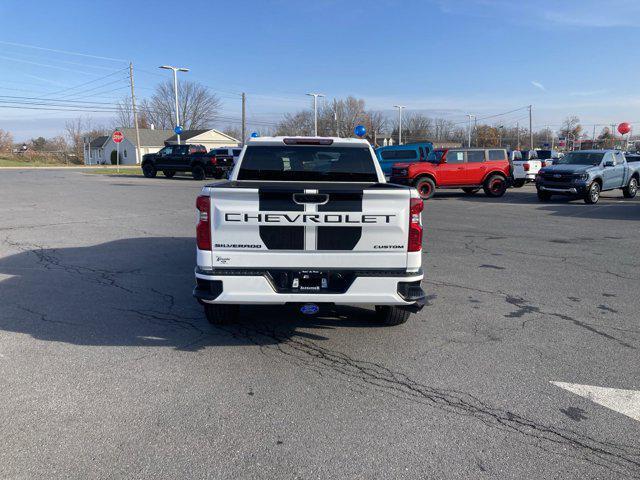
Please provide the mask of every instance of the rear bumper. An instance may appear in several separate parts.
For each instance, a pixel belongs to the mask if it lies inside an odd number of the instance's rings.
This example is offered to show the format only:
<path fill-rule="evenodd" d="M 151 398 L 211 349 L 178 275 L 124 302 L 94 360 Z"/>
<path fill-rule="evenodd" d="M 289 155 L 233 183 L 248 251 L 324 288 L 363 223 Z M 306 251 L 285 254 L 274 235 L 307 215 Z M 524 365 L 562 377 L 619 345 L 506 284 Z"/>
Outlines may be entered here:
<path fill-rule="evenodd" d="M 274 284 L 267 274 L 256 271 L 246 271 L 235 270 L 227 272 L 219 271 L 209 272 L 197 269 L 196 274 L 197 284 L 193 291 L 194 296 L 200 303 L 239 304 L 263 304 L 282 305 L 290 303 L 327 303 L 339 305 L 352 305 L 365 304 L 398 306 L 413 311 L 419 311 L 425 305 L 425 294 L 420 285 L 423 275 L 422 271 L 413 273 L 407 272 L 385 276 L 385 272 L 380 272 L 380 276 L 367 273 L 363 275 L 357 275 L 344 293 L 278 293 Z"/>
<path fill-rule="evenodd" d="M 410 178 L 404 177 L 397 177 L 391 176 L 390 179 L 390 183 L 402 185 L 412 186 L 413 184 L 412 180 Z"/>

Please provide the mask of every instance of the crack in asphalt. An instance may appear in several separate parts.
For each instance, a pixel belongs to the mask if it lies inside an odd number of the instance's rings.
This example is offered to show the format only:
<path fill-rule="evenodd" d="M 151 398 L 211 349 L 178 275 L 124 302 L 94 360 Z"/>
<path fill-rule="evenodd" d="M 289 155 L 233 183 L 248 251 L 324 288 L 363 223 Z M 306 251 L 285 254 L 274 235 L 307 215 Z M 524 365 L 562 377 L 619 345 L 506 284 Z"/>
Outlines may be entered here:
<path fill-rule="evenodd" d="M 43 245 L 35 244 L 24 244 L 13 241 L 6 237 L 4 242 L 9 245 L 21 251 L 35 256 L 45 269 L 49 270 L 55 268 L 59 268 L 69 274 L 80 275 L 99 285 L 107 286 L 117 288 L 131 294 L 137 293 L 117 282 L 116 275 L 139 273 L 140 269 L 124 270 L 110 270 L 102 269 L 80 265 L 70 265 L 65 263 L 54 254 L 58 249 L 48 248 Z"/>
<path fill-rule="evenodd" d="M 14 305 L 19 309 L 26 312 L 36 316 L 41 322 L 56 324 L 75 326 L 79 326 L 79 324 L 60 320 L 55 320 L 48 318 L 46 314 L 30 309 L 21 305 Z"/>
<path fill-rule="evenodd" d="M 596 325 L 582 321 L 568 315 L 550 311 L 546 311 L 537 306 L 529 304 L 525 299 L 507 293 L 502 291 L 494 291 L 447 282 L 429 280 L 425 279 L 423 282 L 441 287 L 452 287 L 495 296 L 504 300 L 509 304 L 519 308 L 505 315 L 506 318 L 521 318 L 528 314 L 544 316 L 545 315 L 561 319 L 609 340 L 614 341 L 627 348 L 637 349 L 637 347 L 627 342 L 600 330 L 598 328 L 614 330 L 635 333 L 639 333 L 633 330 L 622 329 L 611 326 L 600 325 Z M 528 322 L 523 321 L 523 327 Z"/>
<path fill-rule="evenodd" d="M 540 441 L 560 448 L 550 451 L 559 455 L 567 455 L 570 448 L 573 452 L 572 457 L 587 461 L 626 476 L 640 476 L 640 452 L 636 447 L 597 440 L 589 436 L 569 429 L 547 425 L 506 409 L 494 407 L 468 393 L 450 389 L 443 389 L 423 384 L 402 373 L 375 362 L 356 359 L 342 352 L 326 348 L 312 341 L 303 339 L 291 331 L 284 332 L 264 325 L 239 324 L 232 326 L 217 327 L 233 337 L 251 341 L 265 351 L 274 351 L 293 361 L 297 365 L 308 367 L 317 372 L 338 374 L 339 378 L 360 382 L 369 388 L 391 395 L 402 400 L 415 402 L 463 417 L 472 417 L 490 427 L 517 434 L 529 440 L 529 444 L 537 447 Z"/>

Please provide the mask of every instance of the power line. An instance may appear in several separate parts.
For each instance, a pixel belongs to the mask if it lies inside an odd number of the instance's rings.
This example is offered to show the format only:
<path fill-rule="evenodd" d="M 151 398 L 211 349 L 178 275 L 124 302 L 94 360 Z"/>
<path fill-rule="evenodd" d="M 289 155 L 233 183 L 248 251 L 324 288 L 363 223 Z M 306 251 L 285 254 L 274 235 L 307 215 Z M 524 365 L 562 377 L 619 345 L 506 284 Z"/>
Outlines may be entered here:
<path fill-rule="evenodd" d="M 115 71 L 109 74 L 102 76 L 99 78 L 88 81 L 77 85 L 65 88 L 64 89 L 49 93 L 51 94 L 49 95 L 55 95 L 61 93 L 78 88 L 79 88 L 92 83 L 97 82 L 106 78 L 108 78 L 121 72 L 127 69 L 123 68 Z"/>
<path fill-rule="evenodd" d="M 32 45 L 13 42 L 4 41 L 0 40 L 0 44 L 33 49 L 52 52 L 64 54 L 84 57 L 118 62 L 126 62 L 122 59 L 118 59 L 110 57 L 94 55 L 71 51 L 54 49 Z"/>

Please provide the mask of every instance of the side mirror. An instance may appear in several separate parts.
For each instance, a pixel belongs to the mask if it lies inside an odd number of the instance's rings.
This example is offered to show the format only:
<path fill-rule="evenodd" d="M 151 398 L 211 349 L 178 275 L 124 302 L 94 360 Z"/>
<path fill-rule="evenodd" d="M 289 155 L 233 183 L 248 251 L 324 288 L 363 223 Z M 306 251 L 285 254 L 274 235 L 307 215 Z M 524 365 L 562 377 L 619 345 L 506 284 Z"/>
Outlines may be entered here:
<path fill-rule="evenodd" d="M 612 167 L 614 166 L 614 162 L 612 160 L 608 160 L 604 162 L 604 167 Z"/>

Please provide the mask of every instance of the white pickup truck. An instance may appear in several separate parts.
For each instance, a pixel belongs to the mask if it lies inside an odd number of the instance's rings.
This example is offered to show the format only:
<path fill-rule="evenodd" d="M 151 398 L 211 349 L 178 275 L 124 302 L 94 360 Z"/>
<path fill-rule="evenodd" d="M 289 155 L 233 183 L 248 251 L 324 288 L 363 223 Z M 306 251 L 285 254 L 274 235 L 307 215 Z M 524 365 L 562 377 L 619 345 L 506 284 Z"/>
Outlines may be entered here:
<path fill-rule="evenodd" d="M 387 183 L 372 148 L 366 140 L 356 139 L 305 137 L 260 137 L 248 141 L 227 182 L 206 185 L 197 199 L 197 257 L 195 297 L 203 306 L 208 320 L 214 324 L 229 322 L 237 318 L 238 306 L 244 304 L 296 305 L 305 314 L 315 314 L 322 305 L 374 305 L 380 320 L 389 326 L 404 323 L 412 312 L 420 311 L 424 304 L 425 294 L 421 287 L 422 229 L 421 215 L 423 203 L 415 189 Z"/>

